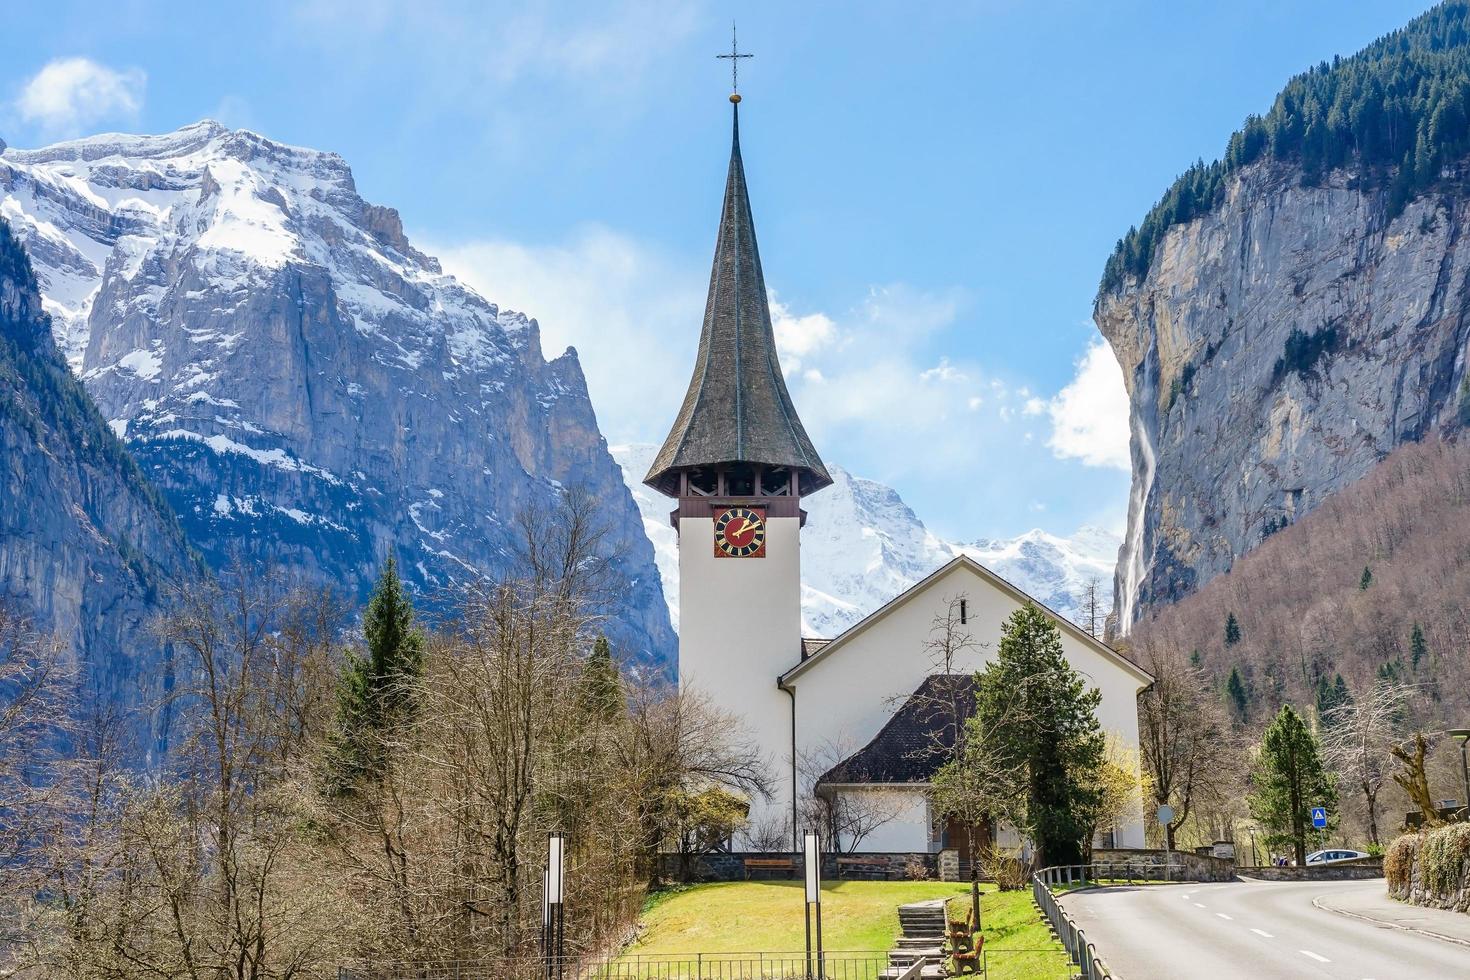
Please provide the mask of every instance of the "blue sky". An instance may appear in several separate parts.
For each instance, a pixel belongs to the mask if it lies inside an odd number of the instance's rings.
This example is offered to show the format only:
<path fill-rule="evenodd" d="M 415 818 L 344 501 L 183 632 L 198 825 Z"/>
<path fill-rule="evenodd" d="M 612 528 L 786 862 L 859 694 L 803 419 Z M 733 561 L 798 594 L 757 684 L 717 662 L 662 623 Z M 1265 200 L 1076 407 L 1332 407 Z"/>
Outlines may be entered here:
<path fill-rule="evenodd" d="M 1195 157 L 1214 158 L 1246 113 L 1264 110 L 1287 77 L 1317 61 L 1353 51 L 1426 9 L 1423 0 L 1298 0 L 1207 2 L 736 3 L 394 3 L 378 0 L 204 4 L 119 0 L 104 4 L 52 0 L 8 9 L 0 39 L 0 138 L 21 147 L 103 129 L 159 133 L 208 116 L 284 141 L 341 152 L 366 199 L 398 208 L 413 239 L 495 300 L 539 318 L 548 352 L 577 345 L 609 440 L 660 441 L 686 385 L 699 325 L 728 151 L 727 50 L 732 15 L 753 58 L 742 65 L 742 142 L 768 285 L 774 292 L 785 365 L 798 408 L 827 460 L 893 485 L 937 533 L 967 541 L 1042 527 L 1064 534 L 1089 521 L 1121 529 L 1127 494 L 1126 437 L 1118 371 L 1089 321 L 1095 285 L 1111 246 Z"/>

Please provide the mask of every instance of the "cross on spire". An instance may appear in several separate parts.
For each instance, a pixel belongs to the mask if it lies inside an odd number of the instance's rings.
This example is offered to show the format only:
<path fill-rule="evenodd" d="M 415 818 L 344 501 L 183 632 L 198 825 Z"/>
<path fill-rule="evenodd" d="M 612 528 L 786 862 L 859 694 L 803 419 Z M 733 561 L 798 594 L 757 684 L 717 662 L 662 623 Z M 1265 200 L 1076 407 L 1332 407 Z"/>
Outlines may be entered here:
<path fill-rule="evenodd" d="M 732 21 L 732 48 L 730 53 L 717 55 L 717 59 L 731 59 L 732 77 L 732 102 L 738 93 L 738 64 L 740 59 L 753 58 L 753 54 L 739 52 L 736 37 L 736 26 Z"/>

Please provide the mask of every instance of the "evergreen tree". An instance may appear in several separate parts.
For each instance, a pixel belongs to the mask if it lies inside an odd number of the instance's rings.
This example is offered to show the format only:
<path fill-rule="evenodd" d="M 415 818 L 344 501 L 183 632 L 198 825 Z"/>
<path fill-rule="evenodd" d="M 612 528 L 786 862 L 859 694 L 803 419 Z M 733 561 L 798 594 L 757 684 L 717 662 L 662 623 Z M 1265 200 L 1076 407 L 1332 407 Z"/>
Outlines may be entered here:
<path fill-rule="evenodd" d="M 599 635 L 594 643 L 593 648 L 583 665 L 578 694 L 583 709 L 593 716 L 603 721 L 610 721 L 620 716 L 626 704 L 623 692 L 620 672 L 613 659 L 608 641 L 604 635 Z"/>
<path fill-rule="evenodd" d="M 1025 817 L 1042 864 L 1081 864 L 1100 801 L 1098 773 L 1103 763 L 1105 743 L 1095 713 L 1102 697 L 1067 662 L 1056 622 L 1029 603 L 1006 620 L 995 659 L 977 677 L 976 724 L 991 733 L 995 751 L 1002 763 L 1024 770 L 1026 781 Z"/>
<path fill-rule="evenodd" d="M 1227 693 L 1237 721 L 1245 721 L 1248 710 L 1248 697 L 1246 689 L 1237 667 L 1233 667 L 1227 683 Z"/>
<path fill-rule="evenodd" d="M 1200 651 L 1197 648 L 1192 650 L 1190 657 L 1190 666 L 1197 669 L 1201 667 L 1202 659 Z"/>
<path fill-rule="evenodd" d="M 357 781 L 380 774 L 383 763 L 383 738 L 391 729 L 409 718 L 412 711 L 411 683 L 421 671 L 424 652 L 424 635 L 414 624 L 414 609 L 396 570 L 396 560 L 390 555 L 384 566 L 368 604 L 363 621 L 364 654 L 350 653 L 339 677 L 337 705 L 330 757 L 334 789 L 346 792 Z"/>
<path fill-rule="evenodd" d="M 1326 724 L 1330 712 L 1335 709 L 1351 702 L 1351 697 L 1344 679 L 1339 672 L 1333 682 L 1329 682 L 1325 674 L 1319 677 L 1316 693 L 1316 700 L 1318 715 Z"/>
<path fill-rule="evenodd" d="M 1359 586 L 1360 590 L 1365 591 L 1369 588 L 1373 581 L 1373 575 L 1370 567 L 1365 565 L 1360 579 Z"/>
<path fill-rule="evenodd" d="M 1330 821 L 1335 814 L 1337 799 L 1335 780 L 1327 770 L 1316 738 L 1294 710 L 1286 704 L 1265 731 L 1260 752 L 1252 778 L 1253 789 L 1249 796 L 1250 812 L 1266 831 L 1267 845 L 1289 845 L 1293 847 L 1298 866 L 1304 866 L 1308 842 L 1325 838 L 1326 832 L 1311 827 L 1310 811 L 1313 806 L 1327 807 Z"/>
<path fill-rule="evenodd" d="M 1241 641 L 1241 629 L 1238 621 L 1233 611 L 1228 613 L 1224 632 L 1224 642 L 1227 647 L 1236 645 Z"/>
<path fill-rule="evenodd" d="M 1428 653 L 1425 635 L 1420 625 L 1416 622 L 1413 626 L 1410 639 L 1411 655 L 1411 665 L 1414 670 L 1418 669 Z"/>

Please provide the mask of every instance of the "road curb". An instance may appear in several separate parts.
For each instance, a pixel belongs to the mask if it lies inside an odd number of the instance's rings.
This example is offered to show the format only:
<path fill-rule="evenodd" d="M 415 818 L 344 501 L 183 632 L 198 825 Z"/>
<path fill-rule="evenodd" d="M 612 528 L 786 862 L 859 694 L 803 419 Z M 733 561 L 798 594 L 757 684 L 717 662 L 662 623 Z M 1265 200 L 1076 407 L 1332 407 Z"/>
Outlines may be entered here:
<path fill-rule="evenodd" d="M 1417 934 L 1460 946 L 1470 948 L 1470 940 L 1449 936 L 1429 930 L 1404 925 L 1380 918 L 1335 907 L 1324 903 L 1318 898 L 1313 898 L 1312 903 L 1315 907 L 1331 913 L 1372 923 L 1379 926 Z"/>

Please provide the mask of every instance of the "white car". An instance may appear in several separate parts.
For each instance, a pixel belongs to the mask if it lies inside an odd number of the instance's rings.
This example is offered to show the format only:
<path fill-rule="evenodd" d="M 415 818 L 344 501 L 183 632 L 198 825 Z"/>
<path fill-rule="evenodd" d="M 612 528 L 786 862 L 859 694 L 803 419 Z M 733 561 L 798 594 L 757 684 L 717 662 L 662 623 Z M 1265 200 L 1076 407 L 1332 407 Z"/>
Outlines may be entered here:
<path fill-rule="evenodd" d="M 1365 852 L 1347 849 L 1327 849 L 1307 854 L 1306 865 L 1321 865 L 1361 859 L 1371 856 Z"/>

